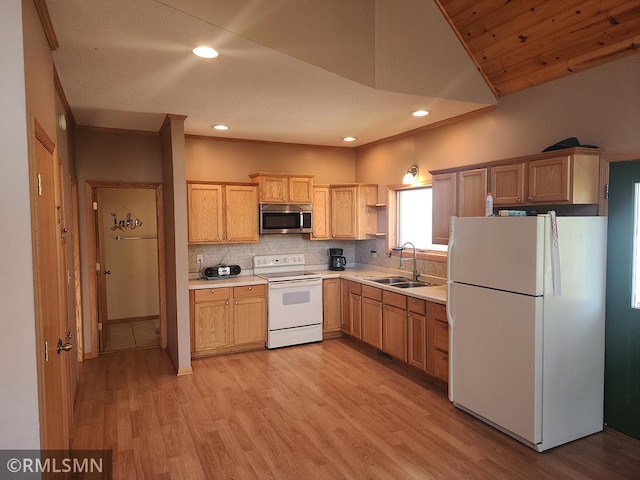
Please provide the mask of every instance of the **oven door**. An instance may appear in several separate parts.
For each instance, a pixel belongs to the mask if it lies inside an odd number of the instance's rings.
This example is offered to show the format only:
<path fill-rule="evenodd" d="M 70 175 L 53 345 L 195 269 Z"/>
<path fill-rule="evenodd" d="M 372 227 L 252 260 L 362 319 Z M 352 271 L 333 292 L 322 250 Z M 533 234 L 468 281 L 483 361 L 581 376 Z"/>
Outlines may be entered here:
<path fill-rule="evenodd" d="M 322 324 L 323 309 L 322 304 L 322 279 L 302 279 L 300 280 L 273 281 L 268 284 L 268 327 L 269 331 Z"/>

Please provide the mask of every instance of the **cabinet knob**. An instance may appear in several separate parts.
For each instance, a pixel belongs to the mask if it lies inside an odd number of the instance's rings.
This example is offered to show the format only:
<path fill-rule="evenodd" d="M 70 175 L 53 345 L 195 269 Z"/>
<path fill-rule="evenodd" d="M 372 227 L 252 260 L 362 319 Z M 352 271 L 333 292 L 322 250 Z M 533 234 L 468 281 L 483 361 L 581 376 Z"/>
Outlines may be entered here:
<path fill-rule="evenodd" d="M 521 198 L 517 198 L 517 203 L 522 203 L 522 199 Z"/>
<path fill-rule="evenodd" d="M 250 286 L 249 285 L 248 290 L 252 290 L 252 287 Z"/>
<path fill-rule="evenodd" d="M 235 301 L 235 305 L 238 305 L 238 301 Z"/>
<path fill-rule="evenodd" d="M 226 305 L 229 305 L 229 301 L 226 301 Z"/>
<path fill-rule="evenodd" d="M 527 201 L 532 201 L 535 199 L 531 196 L 530 195 L 527 199 L 529 200 Z"/>

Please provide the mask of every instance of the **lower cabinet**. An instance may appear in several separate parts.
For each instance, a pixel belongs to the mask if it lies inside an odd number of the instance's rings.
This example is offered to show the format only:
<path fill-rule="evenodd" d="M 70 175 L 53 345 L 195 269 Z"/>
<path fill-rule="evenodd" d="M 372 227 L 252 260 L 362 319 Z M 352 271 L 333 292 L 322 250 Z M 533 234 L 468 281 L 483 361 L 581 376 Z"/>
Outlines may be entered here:
<path fill-rule="evenodd" d="M 447 382 L 449 378 L 449 329 L 445 305 L 431 302 L 427 302 L 428 308 L 427 317 L 428 321 L 427 328 L 427 367 L 426 372 L 432 376 Z"/>
<path fill-rule="evenodd" d="M 362 319 L 361 317 L 362 326 L 361 339 L 365 342 L 379 349 L 382 348 L 382 293 L 381 289 L 363 284 L 362 289 Z"/>
<path fill-rule="evenodd" d="M 407 304 L 408 337 L 407 341 L 408 349 L 408 363 L 422 370 L 426 370 L 427 325 L 426 304 L 425 300 L 408 297 Z"/>
<path fill-rule="evenodd" d="M 340 279 L 338 278 L 323 279 L 323 334 L 324 338 L 338 335 L 341 329 L 341 311 L 340 288 Z"/>
<path fill-rule="evenodd" d="M 383 337 L 382 350 L 386 353 L 405 362 L 407 361 L 407 325 L 406 296 L 385 290 L 383 292 L 383 305 L 382 309 L 383 321 Z"/>
<path fill-rule="evenodd" d="M 266 341 L 267 315 L 266 306 L 266 285 L 252 285 L 251 286 L 223 287 L 208 289 L 190 290 L 191 330 L 191 351 L 193 357 L 257 348 L 263 348 Z"/>
<path fill-rule="evenodd" d="M 349 333 L 356 338 L 361 338 L 362 318 L 362 307 L 361 284 L 354 282 L 349 282 L 349 300 L 348 304 L 350 321 L 350 329 Z"/>

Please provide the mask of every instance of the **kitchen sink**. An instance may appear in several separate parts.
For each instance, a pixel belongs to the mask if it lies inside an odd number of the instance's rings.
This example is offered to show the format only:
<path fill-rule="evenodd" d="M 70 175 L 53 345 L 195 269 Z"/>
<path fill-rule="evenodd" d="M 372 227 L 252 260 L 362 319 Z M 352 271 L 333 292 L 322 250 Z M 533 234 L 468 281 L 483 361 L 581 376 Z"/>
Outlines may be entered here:
<path fill-rule="evenodd" d="M 394 287 L 403 288 L 426 287 L 434 286 L 438 286 L 440 284 L 429 282 L 417 281 L 413 281 L 405 277 L 397 276 L 390 277 L 372 278 L 370 280 L 374 282 L 389 285 Z"/>
<path fill-rule="evenodd" d="M 377 283 L 386 284 L 390 284 L 403 283 L 408 281 L 410 280 L 405 277 L 397 276 L 391 276 L 393 277 L 371 278 L 370 280 Z"/>

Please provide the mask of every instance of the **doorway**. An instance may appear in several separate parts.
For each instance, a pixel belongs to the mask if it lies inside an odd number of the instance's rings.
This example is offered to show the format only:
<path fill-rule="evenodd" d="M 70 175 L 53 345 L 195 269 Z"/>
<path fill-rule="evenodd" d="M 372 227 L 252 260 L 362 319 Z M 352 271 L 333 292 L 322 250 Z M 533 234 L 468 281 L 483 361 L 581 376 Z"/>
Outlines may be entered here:
<path fill-rule="evenodd" d="M 166 347 L 166 325 L 163 290 L 164 267 L 161 186 L 157 184 L 135 184 L 90 182 L 90 197 L 92 204 L 93 228 L 89 228 L 89 250 L 94 256 L 96 267 L 94 281 L 89 283 L 93 300 L 91 320 L 92 343 L 100 353 L 105 353 L 138 348 Z"/>
<path fill-rule="evenodd" d="M 610 163 L 609 188 L 607 270 L 605 373 L 605 423 L 609 427 L 636 438 L 640 439 L 640 160 Z"/>

